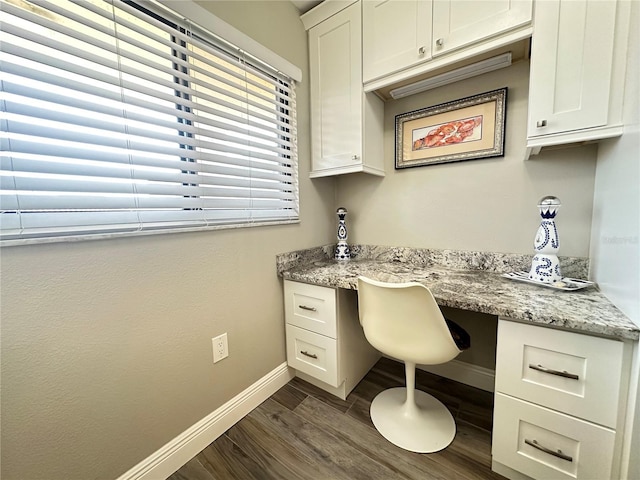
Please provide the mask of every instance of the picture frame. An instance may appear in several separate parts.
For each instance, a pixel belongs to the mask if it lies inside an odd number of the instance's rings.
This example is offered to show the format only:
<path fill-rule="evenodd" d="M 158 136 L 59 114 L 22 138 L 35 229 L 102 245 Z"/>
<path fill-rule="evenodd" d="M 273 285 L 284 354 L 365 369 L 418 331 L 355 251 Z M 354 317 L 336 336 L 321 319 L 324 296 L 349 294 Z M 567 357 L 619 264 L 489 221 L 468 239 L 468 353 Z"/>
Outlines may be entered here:
<path fill-rule="evenodd" d="M 437 105 L 401 114 L 395 117 L 395 132 L 396 138 L 395 169 L 504 156 L 507 87 Z"/>

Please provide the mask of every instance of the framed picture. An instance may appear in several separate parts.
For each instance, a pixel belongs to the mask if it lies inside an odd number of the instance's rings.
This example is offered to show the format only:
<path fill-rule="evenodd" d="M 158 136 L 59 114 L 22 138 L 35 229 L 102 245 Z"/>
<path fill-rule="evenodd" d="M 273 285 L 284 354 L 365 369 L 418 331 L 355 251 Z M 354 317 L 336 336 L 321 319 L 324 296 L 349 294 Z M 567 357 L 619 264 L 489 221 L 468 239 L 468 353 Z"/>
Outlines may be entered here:
<path fill-rule="evenodd" d="M 497 90 L 488 92 L 446 103 L 402 114 L 396 116 L 395 121 L 396 147 L 396 169 L 500 156 L 504 156 L 506 101 L 507 87 Z"/>

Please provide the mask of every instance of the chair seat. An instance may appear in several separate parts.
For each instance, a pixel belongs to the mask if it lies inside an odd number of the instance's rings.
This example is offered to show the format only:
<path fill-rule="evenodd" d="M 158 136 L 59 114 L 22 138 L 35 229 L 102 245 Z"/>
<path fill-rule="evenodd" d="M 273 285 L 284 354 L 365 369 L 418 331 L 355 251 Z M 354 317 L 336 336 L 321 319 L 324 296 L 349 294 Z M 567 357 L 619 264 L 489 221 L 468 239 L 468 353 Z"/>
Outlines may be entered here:
<path fill-rule="evenodd" d="M 466 330 L 465 330 L 459 325 L 453 321 L 445 318 L 445 321 L 453 339 L 456 345 L 461 351 L 470 348 L 471 345 L 470 336 Z"/>
<path fill-rule="evenodd" d="M 370 409 L 371 420 L 380 434 L 392 443 L 403 449 L 419 453 L 432 453 L 442 450 L 452 442 L 456 432 L 455 422 L 449 410 L 439 401 L 434 397 L 420 390 L 415 390 L 415 404 L 406 404 L 406 388 L 399 387 L 386 390 L 377 395 L 372 402 Z"/>

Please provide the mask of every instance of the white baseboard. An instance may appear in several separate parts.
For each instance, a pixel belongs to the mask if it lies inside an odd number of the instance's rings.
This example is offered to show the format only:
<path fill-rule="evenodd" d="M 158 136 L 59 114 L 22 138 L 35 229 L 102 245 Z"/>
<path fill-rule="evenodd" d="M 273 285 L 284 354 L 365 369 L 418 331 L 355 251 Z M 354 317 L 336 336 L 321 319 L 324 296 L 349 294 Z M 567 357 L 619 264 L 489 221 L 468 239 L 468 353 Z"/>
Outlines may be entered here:
<path fill-rule="evenodd" d="M 189 428 L 118 478 L 117 480 L 163 480 L 172 474 L 256 407 L 288 382 L 294 377 L 294 373 L 285 362 L 273 370 L 223 405 Z"/>
<path fill-rule="evenodd" d="M 453 360 L 444 364 L 436 365 L 418 365 L 417 368 L 468 385 L 487 391 L 493 392 L 495 388 L 495 371 L 490 369 L 474 365 L 457 360 Z"/>

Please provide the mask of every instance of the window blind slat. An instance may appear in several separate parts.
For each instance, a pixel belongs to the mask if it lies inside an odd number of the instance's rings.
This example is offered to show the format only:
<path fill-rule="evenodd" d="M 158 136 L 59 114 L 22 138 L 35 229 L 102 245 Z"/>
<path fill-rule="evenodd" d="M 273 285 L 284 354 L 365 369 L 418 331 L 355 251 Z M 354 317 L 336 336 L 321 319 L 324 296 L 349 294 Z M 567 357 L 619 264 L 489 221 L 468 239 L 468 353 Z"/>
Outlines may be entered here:
<path fill-rule="evenodd" d="M 294 83 L 259 63 L 257 67 L 238 49 L 150 0 L 141 9 L 133 2 L 94 3 L 83 0 L 64 2 L 49 0 L 0 0 L 2 20 L 0 35 L 0 122 L 2 126 L 0 168 L 0 239 L 11 239 L 200 227 L 237 223 L 297 220 L 298 202 Z M 147 8 L 157 13 L 149 16 Z"/>
<path fill-rule="evenodd" d="M 109 148 L 125 148 L 153 153 L 178 156 L 182 155 L 190 157 L 196 155 L 196 151 L 182 149 L 179 144 L 192 145 L 211 151 L 248 156 L 254 160 L 261 160 L 266 166 L 271 162 L 278 162 L 278 155 L 261 145 L 257 146 L 253 143 L 248 143 L 243 144 L 221 134 L 220 138 L 199 136 L 192 140 L 185 137 L 176 136 L 176 143 L 172 143 L 166 136 L 156 135 L 150 138 L 137 135 L 134 128 L 119 132 L 115 130 L 99 129 L 92 127 L 78 127 L 77 124 L 43 120 L 16 114 L 7 113 L 3 116 L 7 121 L 11 132 L 26 137 L 32 137 L 33 141 L 57 140 L 69 143 L 74 143 Z"/>
<path fill-rule="evenodd" d="M 239 57 L 244 56 L 242 50 L 237 48 L 232 48 L 236 55 L 232 55 L 224 51 L 225 45 L 215 45 L 215 35 L 184 19 L 180 16 L 173 15 L 171 21 L 183 28 L 185 32 L 189 31 L 190 35 L 177 30 L 175 34 L 176 38 L 181 42 L 188 45 L 193 45 L 210 55 L 214 56 L 233 64 L 240 63 L 242 70 L 246 70 L 253 76 L 276 87 L 281 87 L 282 91 L 288 94 L 291 90 L 287 84 L 288 80 L 283 78 L 277 79 L 264 73 L 258 69 L 253 67 L 245 61 L 241 61 Z M 199 55 L 191 50 L 187 47 L 183 47 L 181 43 L 176 42 L 179 53 L 188 56 L 192 56 L 207 63 L 207 57 L 203 55 Z M 124 19 L 120 22 L 135 31 L 140 32 L 139 26 Z M 120 4 L 119 8 L 131 14 L 135 14 L 135 8 L 126 4 Z M 152 19 L 148 22 L 156 26 L 161 26 L 159 21 Z M 158 12 L 161 17 L 167 11 L 163 6 Z M 205 37 L 210 37 L 214 43 L 204 41 Z M 250 82 L 255 85 L 259 85 L 259 83 Z M 242 79 L 242 74 L 237 76 Z M 156 40 L 161 41 L 157 37 Z"/>
<path fill-rule="evenodd" d="M 0 170 L 11 172 L 36 173 L 99 176 L 116 178 L 145 178 L 154 181 L 167 181 L 183 183 L 194 182 L 193 174 L 186 171 L 195 171 L 201 174 L 198 179 L 201 184 L 209 184 L 247 186 L 252 185 L 258 188 L 269 188 L 275 184 L 280 188 L 284 188 L 282 183 L 292 184 L 292 178 L 287 174 L 280 172 L 235 166 L 214 164 L 202 162 L 185 162 L 179 159 L 162 161 L 162 167 L 157 161 L 140 158 L 135 164 L 131 164 L 127 158 L 122 158 L 117 161 L 105 161 L 57 157 L 48 155 L 22 154 L 14 151 L 11 156 L 3 154 L 0 158 Z"/>
<path fill-rule="evenodd" d="M 97 103 L 100 98 L 81 100 L 75 97 L 34 89 L 19 83 L 17 77 L 5 73 L 0 78 L 8 80 L 4 84 L 5 92 L 0 92 L 0 99 L 5 100 L 5 108 L 7 112 L 65 122 L 74 122 L 66 118 L 75 113 L 79 118 L 78 122 L 88 126 L 99 126 L 106 129 L 115 126 L 119 131 L 123 123 L 122 118 L 118 116 L 127 105 L 123 104 L 103 105 Z M 168 140 L 168 135 L 179 135 L 181 132 L 195 134 L 199 128 L 181 123 L 178 131 L 174 107 L 167 116 L 154 111 L 155 116 L 151 116 L 127 109 L 127 125 L 137 124 L 141 128 L 138 132 L 130 126 L 128 132 L 135 135 L 145 132 L 160 140 Z M 261 145 L 265 145 L 271 151 L 285 155 L 289 154 L 291 142 L 272 135 L 268 135 L 220 121 L 208 119 L 207 127 L 217 130 L 222 137 L 231 140 L 235 138 L 252 138 Z M 183 137 L 179 143 L 194 146 L 196 142 Z M 111 126 L 107 123 L 97 124 L 99 118 L 111 122 Z M 194 115 L 187 118 L 196 118 Z"/>
<path fill-rule="evenodd" d="M 171 70 L 153 70 L 153 74 L 124 65 L 118 61 L 91 54 L 86 50 L 79 47 L 67 47 L 63 48 L 63 44 L 32 32 L 27 32 L 22 35 L 22 39 L 27 41 L 34 39 L 42 42 L 25 49 L 25 43 L 7 35 L 13 32 L 21 32 L 15 27 L 10 27 L 3 32 L 1 47 L 1 51 L 49 66 L 54 66 L 64 73 L 71 71 L 113 85 L 120 84 L 129 91 L 158 98 L 169 102 L 176 101 L 175 92 L 180 92 L 184 108 L 194 108 L 193 101 L 185 100 L 187 98 L 196 98 L 195 103 L 207 102 L 222 105 L 233 110 L 246 111 L 251 107 L 251 116 L 281 126 L 288 126 L 286 121 L 276 120 L 278 116 L 286 117 L 279 111 L 282 105 L 274 102 L 271 107 L 248 98 L 252 95 L 243 95 L 232 91 L 233 84 L 226 82 L 214 83 L 198 81 L 191 82 L 212 93 L 208 93 L 177 84 L 171 76 Z M 94 72 L 84 64 L 65 60 L 67 57 L 58 56 L 52 47 L 57 45 L 61 49 L 57 51 L 73 54 L 75 58 L 105 67 Z M 118 65 L 122 72 L 130 76 L 123 78 L 116 75 Z M 143 81 L 154 83 L 155 89 L 149 89 Z M 37 50 L 38 46 L 44 50 L 52 53 L 48 56 Z M 177 70 L 173 70 L 177 76 L 183 75 Z M 211 94 L 216 93 L 226 98 Z M 139 81 L 131 81 L 136 77 Z M 45 42 L 50 43 L 45 47 Z"/>
<path fill-rule="evenodd" d="M 59 92 L 64 92 L 72 90 L 90 95 L 103 101 L 112 100 L 110 107 L 122 110 L 120 103 L 123 98 L 123 92 L 115 86 L 103 85 L 93 85 L 83 82 L 79 75 L 74 76 L 69 70 L 58 69 L 58 76 L 52 77 L 50 72 L 43 72 L 35 68 L 29 68 L 39 64 L 28 60 L 21 62 L 15 57 L 4 53 L 1 61 L 3 82 L 8 92 L 25 95 L 38 90 L 38 98 L 49 100 Z M 284 121 L 274 122 L 266 122 L 258 117 L 241 118 L 240 114 L 222 110 L 224 108 L 228 110 L 230 104 L 222 104 L 216 108 L 216 106 L 199 104 L 197 109 L 204 113 L 208 113 L 222 121 L 228 120 L 230 128 L 244 125 L 253 133 L 262 138 L 270 138 L 273 134 L 282 135 L 282 128 L 291 127 L 291 119 L 287 116 L 283 116 Z M 136 97 L 125 92 L 127 115 L 132 111 L 138 111 L 148 119 L 153 119 L 156 112 L 162 117 L 176 114 L 175 94 L 159 97 Z M 197 115 L 187 112 L 183 109 L 180 113 L 181 117 L 190 122 L 197 120 Z M 53 92 L 43 87 L 46 83 L 40 81 L 44 74 L 48 76 L 48 83 L 59 87 Z M 290 141 L 285 138 L 280 138 L 282 145 L 291 145 Z M 23 76 L 15 75 L 19 71 Z M 97 104 L 91 101 L 92 107 Z"/>
<path fill-rule="evenodd" d="M 237 109 L 239 104 L 234 104 L 233 100 L 240 102 L 241 110 L 247 110 L 244 105 L 255 107 L 251 111 L 252 115 L 269 122 L 275 122 L 282 126 L 287 124 L 276 120 L 278 116 L 288 117 L 279 111 L 281 105 L 271 102 L 271 106 L 251 99 L 257 95 L 244 91 L 234 92 L 236 85 L 214 76 L 210 81 L 197 80 L 191 82 L 193 88 L 185 87 L 175 82 L 175 78 L 187 79 L 188 77 L 177 70 L 171 70 L 169 66 L 161 68 L 157 65 L 151 73 L 124 65 L 120 65 L 120 70 L 134 78 L 146 81 L 151 81 L 158 87 L 154 90 L 150 90 L 142 83 L 125 80 L 123 84 L 130 91 L 153 96 L 169 102 L 176 101 L 175 92 L 180 92 L 183 99 L 197 97 L 200 101 L 215 102 L 225 101 L 223 105 L 229 108 Z M 7 36 L 17 27 L 10 27 L 3 32 L 1 51 L 49 66 L 54 66 L 60 70 L 62 79 L 66 79 L 66 74 L 71 71 L 113 85 L 121 83 L 122 79 L 116 75 L 119 62 L 115 59 L 110 60 L 106 58 L 90 54 L 85 50 L 79 48 L 69 49 L 69 53 L 76 54 L 74 57 L 104 67 L 103 69 L 88 70 L 85 64 L 69 61 L 67 57 L 58 56 L 51 47 L 62 44 L 33 33 L 24 34 L 21 40 Z M 50 55 L 43 54 L 32 45 L 32 49 L 26 49 L 23 40 L 29 40 L 33 38 L 39 40 L 44 49 L 44 42 L 48 42 L 46 50 Z M 132 59 L 137 64 L 150 63 L 145 57 L 137 56 Z M 191 102 L 182 99 L 181 103 L 190 106 Z M 226 97 L 222 99 L 212 94 L 216 93 Z M 266 94 L 259 98 L 267 99 Z M 166 87 L 163 92 L 159 87 Z M 205 94 L 203 89 L 210 92 Z M 37 74 L 31 78 L 38 78 Z M 213 84 L 216 79 L 220 80 Z"/>

